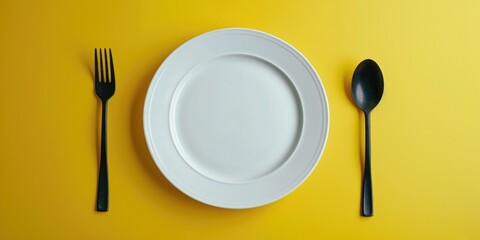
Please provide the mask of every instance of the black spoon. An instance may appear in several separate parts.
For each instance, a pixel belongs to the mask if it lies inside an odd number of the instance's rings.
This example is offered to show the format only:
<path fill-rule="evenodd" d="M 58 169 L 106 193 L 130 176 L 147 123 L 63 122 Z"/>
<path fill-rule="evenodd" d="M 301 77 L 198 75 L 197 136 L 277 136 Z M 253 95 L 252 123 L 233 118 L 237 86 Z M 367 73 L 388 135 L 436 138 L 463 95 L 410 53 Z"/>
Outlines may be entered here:
<path fill-rule="evenodd" d="M 362 216 L 373 216 L 373 202 L 370 155 L 370 113 L 380 101 L 383 94 L 384 86 L 383 75 L 377 63 L 370 59 L 366 59 L 359 64 L 355 70 L 352 81 L 352 92 L 353 98 L 357 106 L 364 112 L 365 116 L 366 137 L 365 144 L 365 164 L 362 194 Z"/>

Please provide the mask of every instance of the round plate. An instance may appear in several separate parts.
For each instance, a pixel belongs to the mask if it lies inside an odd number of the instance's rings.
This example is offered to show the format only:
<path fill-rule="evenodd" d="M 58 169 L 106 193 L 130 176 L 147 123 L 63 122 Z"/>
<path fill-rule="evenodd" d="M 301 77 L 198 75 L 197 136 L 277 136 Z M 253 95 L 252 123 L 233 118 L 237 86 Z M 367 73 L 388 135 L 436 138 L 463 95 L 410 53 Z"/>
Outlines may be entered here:
<path fill-rule="evenodd" d="M 285 42 L 269 34 L 249 29 L 222 29 L 203 34 L 188 41 L 173 52 L 158 69 L 150 85 L 146 98 L 144 112 L 144 125 L 147 144 L 156 164 L 169 181 L 184 193 L 197 200 L 213 206 L 228 208 L 250 208 L 270 203 L 290 193 L 304 181 L 316 166 L 327 140 L 329 125 L 329 114 L 327 98 L 320 80 L 311 64 L 294 48 Z"/>

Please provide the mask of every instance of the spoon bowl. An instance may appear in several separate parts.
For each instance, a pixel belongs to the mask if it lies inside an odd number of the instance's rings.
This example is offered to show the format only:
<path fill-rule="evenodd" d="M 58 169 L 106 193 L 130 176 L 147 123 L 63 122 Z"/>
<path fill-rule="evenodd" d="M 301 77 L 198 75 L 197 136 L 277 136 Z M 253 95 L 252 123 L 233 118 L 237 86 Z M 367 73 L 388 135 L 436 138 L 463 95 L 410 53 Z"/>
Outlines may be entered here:
<path fill-rule="evenodd" d="M 384 89 L 384 85 L 383 76 L 379 66 L 376 62 L 370 59 L 366 59 L 359 64 L 355 70 L 352 81 L 352 92 L 353 98 L 356 104 L 362 111 L 367 112 L 371 112 L 380 101 L 382 97 Z"/>

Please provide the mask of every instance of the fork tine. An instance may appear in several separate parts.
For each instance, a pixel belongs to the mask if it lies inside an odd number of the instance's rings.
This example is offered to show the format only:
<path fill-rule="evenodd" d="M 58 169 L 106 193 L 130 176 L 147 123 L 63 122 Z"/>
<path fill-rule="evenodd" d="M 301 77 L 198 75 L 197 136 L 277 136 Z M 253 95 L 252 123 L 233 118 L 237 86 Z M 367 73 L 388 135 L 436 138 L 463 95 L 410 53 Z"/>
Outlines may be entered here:
<path fill-rule="evenodd" d="M 111 49 L 109 47 L 110 63 L 110 79 L 111 83 L 115 84 L 115 80 L 114 67 L 112 53 Z"/>
<path fill-rule="evenodd" d="M 95 82 L 99 82 L 98 67 L 97 52 L 97 51 L 96 47 L 94 52 L 95 58 Z"/>
<path fill-rule="evenodd" d="M 100 48 L 99 52 L 100 58 L 100 82 L 105 82 L 104 79 L 105 81 L 104 76 L 104 71 L 103 73 L 104 67 L 104 62 L 102 56 L 102 52 Z"/>
<path fill-rule="evenodd" d="M 107 55 L 106 48 L 104 48 L 104 53 L 105 65 L 104 63 L 105 67 L 105 82 L 108 82 L 106 83 L 110 82 L 108 71 L 108 64 Z"/>

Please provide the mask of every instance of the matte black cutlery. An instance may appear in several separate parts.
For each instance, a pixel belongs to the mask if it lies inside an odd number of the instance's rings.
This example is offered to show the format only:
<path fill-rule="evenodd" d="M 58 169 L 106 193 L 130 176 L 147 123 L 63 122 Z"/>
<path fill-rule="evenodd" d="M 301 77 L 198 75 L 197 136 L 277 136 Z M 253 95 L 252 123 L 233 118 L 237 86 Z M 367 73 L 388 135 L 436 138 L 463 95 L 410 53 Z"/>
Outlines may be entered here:
<path fill-rule="evenodd" d="M 370 143 L 370 113 L 380 101 L 383 94 L 384 86 L 383 75 L 378 65 L 373 60 L 367 59 L 359 64 L 355 70 L 352 81 L 352 92 L 353 98 L 357 106 L 364 112 L 365 118 L 365 132 L 366 136 L 365 145 L 365 160 L 362 193 L 362 216 L 373 216 L 373 192 L 372 187 L 371 166 Z"/>
<path fill-rule="evenodd" d="M 95 49 L 95 90 L 96 94 L 102 103 L 102 120 L 101 143 L 101 147 L 100 160 L 96 207 L 97 211 L 105 212 L 108 211 L 109 195 L 107 160 L 107 151 L 106 130 L 107 124 L 106 120 L 107 104 L 108 100 L 112 97 L 115 91 L 115 78 L 113 61 L 111 49 L 109 49 L 109 62 L 107 59 L 107 53 L 106 49 L 103 49 L 103 58 L 102 55 L 102 49 L 99 50 L 99 54 L 97 54 L 97 49 Z M 99 63 L 97 55 L 99 55 L 100 61 Z"/>

